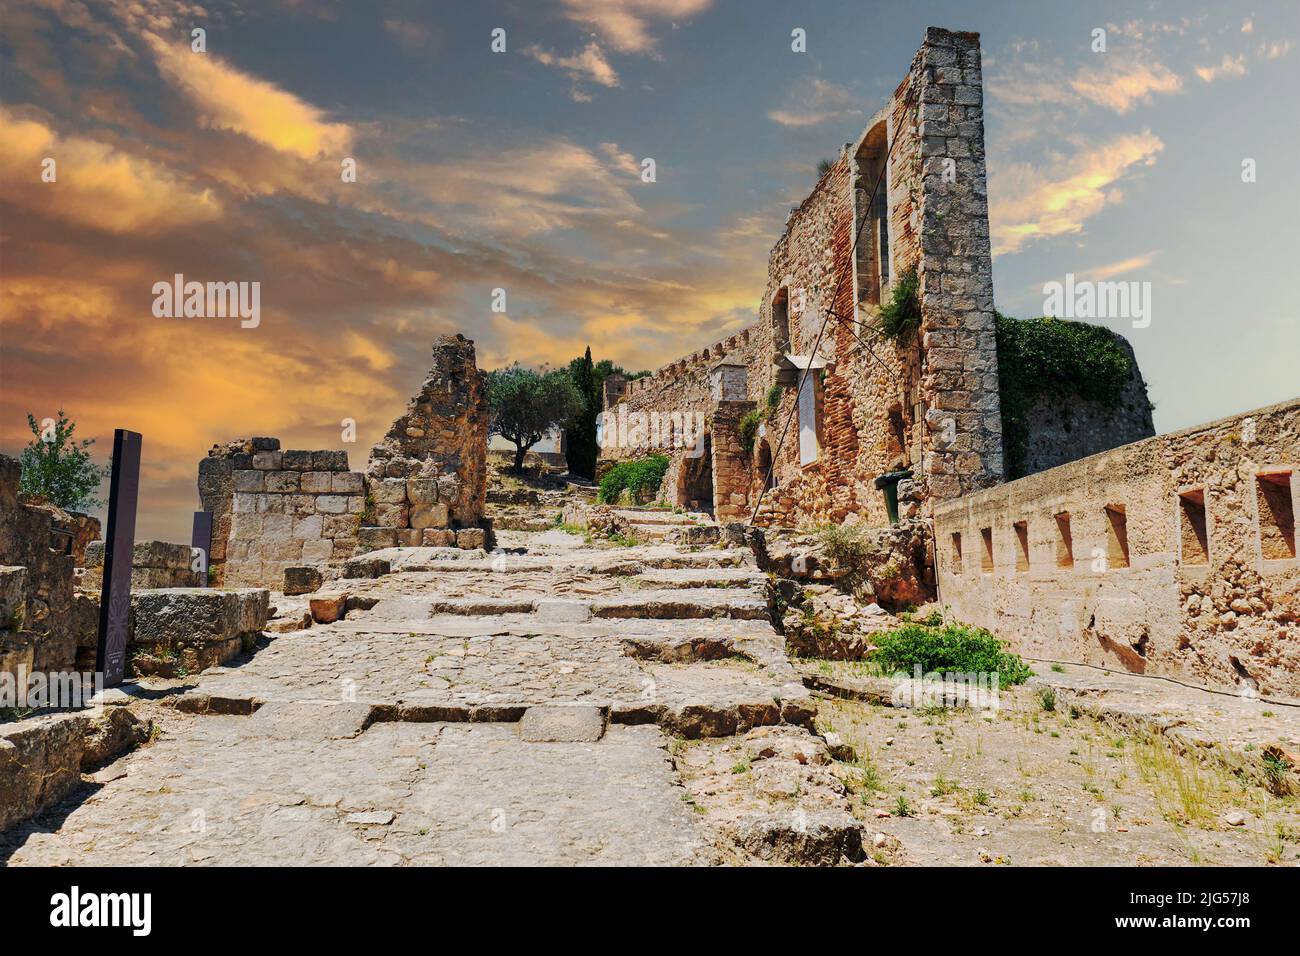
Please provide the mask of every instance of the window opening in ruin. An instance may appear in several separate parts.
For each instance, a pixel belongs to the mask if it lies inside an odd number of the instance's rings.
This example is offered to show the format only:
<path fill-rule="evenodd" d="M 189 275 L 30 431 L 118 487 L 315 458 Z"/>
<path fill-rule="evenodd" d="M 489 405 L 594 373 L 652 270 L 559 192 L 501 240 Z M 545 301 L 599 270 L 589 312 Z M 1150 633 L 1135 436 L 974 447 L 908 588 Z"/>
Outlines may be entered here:
<path fill-rule="evenodd" d="M 1107 550 L 1108 568 L 1126 568 L 1130 566 L 1125 505 L 1106 505 L 1105 509 L 1107 520 Z"/>
<path fill-rule="evenodd" d="M 1271 560 L 1295 558 L 1297 554 L 1294 521 L 1294 506 L 1291 487 L 1292 471 L 1264 471 L 1258 474 L 1256 482 L 1262 558 Z"/>
<path fill-rule="evenodd" d="M 855 207 L 858 211 L 856 263 L 859 301 L 874 305 L 880 304 L 882 289 L 889 281 L 889 253 L 887 176 L 884 172 L 888 151 L 886 126 L 882 121 L 867 133 L 857 153 L 857 178 L 855 184 Z"/>
<path fill-rule="evenodd" d="M 952 549 L 953 574 L 962 574 L 962 555 L 961 536 L 960 532 L 953 532 L 951 536 Z"/>
<path fill-rule="evenodd" d="M 773 343 L 778 358 L 791 350 L 790 339 L 789 309 L 788 290 L 783 286 L 777 292 L 772 303 Z"/>
<path fill-rule="evenodd" d="M 888 414 L 889 424 L 889 436 L 890 442 L 887 456 L 890 467 L 906 468 L 911 464 L 907 438 L 907 429 L 903 417 L 901 407 L 896 405 L 891 408 Z"/>
<path fill-rule="evenodd" d="M 1055 515 L 1055 519 L 1058 531 L 1056 555 L 1057 568 L 1073 568 L 1074 562 L 1070 521 L 1070 513 L 1062 512 Z"/>
<path fill-rule="evenodd" d="M 776 486 L 775 475 L 772 471 L 772 454 L 770 445 L 765 438 L 760 440 L 756 461 L 757 473 L 765 491 L 771 491 Z"/>
<path fill-rule="evenodd" d="M 1016 571 L 1021 572 L 1028 571 L 1030 565 L 1027 521 L 1019 521 L 1014 524 L 1015 533 L 1017 544 Z"/>
<path fill-rule="evenodd" d="M 812 368 L 800 373 L 800 384 L 798 402 L 800 465 L 804 466 L 814 463 L 819 456 L 820 446 L 818 422 L 821 402 L 821 386 L 819 373 Z"/>
<path fill-rule="evenodd" d="M 1179 494 L 1179 524 L 1181 548 L 1181 562 L 1186 565 L 1203 565 L 1209 562 L 1207 518 L 1204 489 L 1193 489 Z"/>
<path fill-rule="evenodd" d="M 994 569 L 993 536 L 991 528 L 983 528 L 981 532 L 983 547 L 981 558 L 982 570 L 985 573 L 992 573 Z"/>

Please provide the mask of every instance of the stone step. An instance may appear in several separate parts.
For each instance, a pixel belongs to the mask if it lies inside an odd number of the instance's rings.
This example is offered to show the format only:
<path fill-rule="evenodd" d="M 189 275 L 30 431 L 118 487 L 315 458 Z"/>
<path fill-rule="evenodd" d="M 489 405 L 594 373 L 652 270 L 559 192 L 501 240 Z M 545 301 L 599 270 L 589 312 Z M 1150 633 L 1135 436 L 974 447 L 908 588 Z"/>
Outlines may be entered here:
<path fill-rule="evenodd" d="M 634 524 L 677 526 L 695 524 L 699 521 L 708 521 L 707 516 L 657 510 L 625 509 L 616 509 L 614 513 Z"/>
<path fill-rule="evenodd" d="M 635 591 L 618 595 L 598 596 L 591 601 L 594 617 L 606 618 L 681 619 L 725 617 L 752 620 L 761 620 L 770 617 L 767 602 L 763 596 L 734 589 L 706 588 L 681 588 L 647 591 Z"/>
<path fill-rule="evenodd" d="M 642 585 L 649 585 L 659 589 L 712 588 L 755 588 L 766 584 L 766 576 L 756 569 L 743 568 L 662 568 L 648 569 L 637 576 L 637 581 Z"/>

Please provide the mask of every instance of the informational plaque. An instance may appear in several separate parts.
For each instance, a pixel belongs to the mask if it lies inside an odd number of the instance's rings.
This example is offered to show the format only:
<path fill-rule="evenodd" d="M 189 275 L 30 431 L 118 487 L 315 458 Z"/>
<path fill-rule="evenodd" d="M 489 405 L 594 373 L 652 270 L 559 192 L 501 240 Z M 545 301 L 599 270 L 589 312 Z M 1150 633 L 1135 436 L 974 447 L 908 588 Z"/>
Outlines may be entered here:
<path fill-rule="evenodd" d="M 138 497 L 142 439 L 139 433 L 117 428 L 114 438 L 109 504 L 105 542 L 96 663 L 96 670 L 102 674 L 105 688 L 120 685 L 124 677 L 133 564 L 133 554 Z"/>
<path fill-rule="evenodd" d="M 191 548 L 191 567 L 201 574 L 200 586 L 207 586 L 213 525 L 213 513 L 206 511 L 194 512 Z"/>

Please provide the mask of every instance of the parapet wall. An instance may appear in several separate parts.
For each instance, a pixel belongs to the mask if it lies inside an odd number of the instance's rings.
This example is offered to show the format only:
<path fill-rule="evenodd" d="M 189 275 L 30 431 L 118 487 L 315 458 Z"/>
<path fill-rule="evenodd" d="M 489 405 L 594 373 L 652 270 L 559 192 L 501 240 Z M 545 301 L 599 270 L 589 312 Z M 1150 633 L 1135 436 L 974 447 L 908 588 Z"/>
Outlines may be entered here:
<path fill-rule="evenodd" d="M 1167 676 L 1233 692 L 1300 699 L 1300 567 L 1296 554 L 1294 516 L 1300 493 L 1300 404 L 1298 400 L 1124 446 L 936 506 L 934 517 L 939 596 L 959 620 L 989 628 L 1029 657 L 1087 663 L 1138 673 Z"/>

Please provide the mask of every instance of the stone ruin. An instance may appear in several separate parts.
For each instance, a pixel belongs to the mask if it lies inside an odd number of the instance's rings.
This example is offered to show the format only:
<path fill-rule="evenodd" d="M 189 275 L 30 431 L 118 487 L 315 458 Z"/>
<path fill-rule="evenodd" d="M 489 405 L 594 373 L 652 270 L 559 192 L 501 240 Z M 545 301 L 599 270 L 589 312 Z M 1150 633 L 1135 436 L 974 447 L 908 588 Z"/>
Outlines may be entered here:
<path fill-rule="evenodd" d="M 476 367 L 474 343 L 460 335 L 441 337 L 433 346 L 433 364 L 420 390 L 371 453 L 365 472 L 350 472 L 346 450 L 283 451 L 277 438 L 263 437 L 236 440 L 215 446 L 199 465 L 199 491 L 204 509 L 213 514 L 213 536 L 210 559 L 214 583 L 283 588 L 286 569 L 342 562 L 355 555 L 395 546 L 485 547 L 491 544 L 491 525 L 484 519 L 488 414 L 483 373 Z"/>

